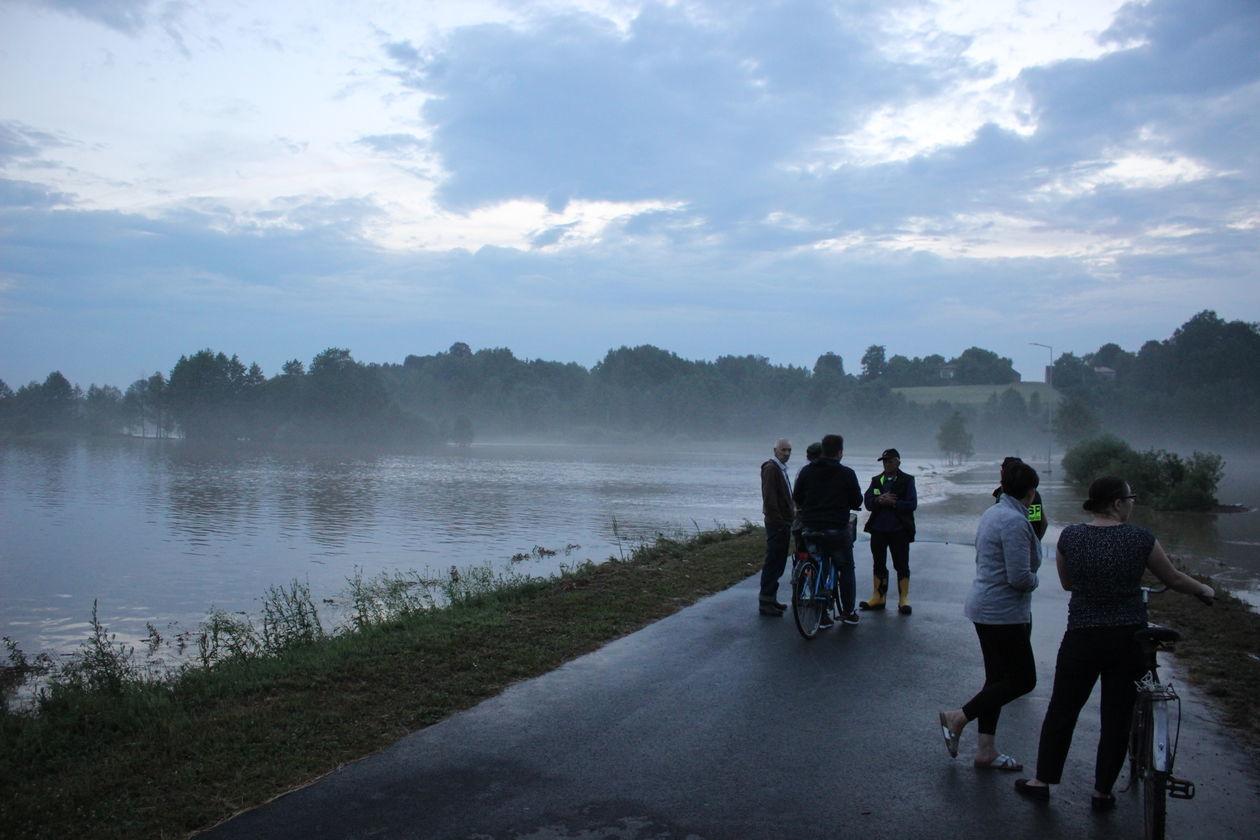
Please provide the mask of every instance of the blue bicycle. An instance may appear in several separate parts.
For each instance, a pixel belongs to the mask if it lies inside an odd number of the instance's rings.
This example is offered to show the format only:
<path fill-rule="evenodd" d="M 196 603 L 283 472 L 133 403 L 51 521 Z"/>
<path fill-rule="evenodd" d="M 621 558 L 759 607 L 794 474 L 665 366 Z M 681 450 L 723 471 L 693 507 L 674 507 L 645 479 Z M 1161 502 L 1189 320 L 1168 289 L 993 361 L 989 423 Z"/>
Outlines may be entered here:
<path fill-rule="evenodd" d="M 839 611 L 834 564 L 828 553 L 818 550 L 825 540 L 831 536 L 825 532 L 807 530 L 802 533 L 810 553 L 798 556 L 794 565 L 792 579 L 792 607 L 796 628 L 805 639 L 812 639 L 817 633 L 832 603 L 837 601 L 837 615 Z"/>

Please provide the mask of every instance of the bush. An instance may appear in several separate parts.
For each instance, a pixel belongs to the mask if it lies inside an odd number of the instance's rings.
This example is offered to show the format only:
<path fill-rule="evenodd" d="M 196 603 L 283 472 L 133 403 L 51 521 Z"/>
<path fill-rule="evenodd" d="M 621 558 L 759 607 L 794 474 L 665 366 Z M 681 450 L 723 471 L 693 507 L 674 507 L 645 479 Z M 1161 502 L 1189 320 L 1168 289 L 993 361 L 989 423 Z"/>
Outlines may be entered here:
<path fill-rule="evenodd" d="M 1111 435 L 1104 435 L 1084 442 L 1070 450 L 1062 460 L 1071 481 L 1086 487 L 1096 478 L 1107 474 L 1123 478 L 1144 503 L 1161 510 L 1209 510 L 1217 504 L 1215 493 L 1223 473 L 1224 461 L 1220 455 L 1195 451 L 1187 462 L 1178 455 L 1162 450 L 1135 451 L 1126 443 Z"/>
<path fill-rule="evenodd" d="M 1068 474 L 1069 479 L 1075 483 L 1086 487 L 1096 478 L 1106 475 L 1116 475 L 1124 477 L 1132 483 L 1134 479 L 1129 476 L 1131 464 L 1136 454 L 1128 444 L 1113 435 L 1103 435 L 1082 442 L 1068 451 L 1064 456 L 1062 462 Z"/>

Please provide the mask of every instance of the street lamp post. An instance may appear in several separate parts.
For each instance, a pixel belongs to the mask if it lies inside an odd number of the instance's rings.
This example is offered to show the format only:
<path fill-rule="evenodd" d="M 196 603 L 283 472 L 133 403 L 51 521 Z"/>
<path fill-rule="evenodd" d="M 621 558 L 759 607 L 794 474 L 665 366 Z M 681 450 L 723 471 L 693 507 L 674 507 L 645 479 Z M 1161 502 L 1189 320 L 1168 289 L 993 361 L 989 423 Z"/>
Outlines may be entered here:
<path fill-rule="evenodd" d="M 1047 427 L 1047 459 L 1046 476 L 1050 475 L 1052 471 L 1053 416 L 1054 403 L 1052 379 L 1052 372 L 1054 361 L 1052 345 L 1031 341 L 1029 345 L 1042 347 L 1048 349 L 1050 365 L 1046 369 L 1045 378 L 1046 382 L 1052 389 L 1048 402 Z"/>

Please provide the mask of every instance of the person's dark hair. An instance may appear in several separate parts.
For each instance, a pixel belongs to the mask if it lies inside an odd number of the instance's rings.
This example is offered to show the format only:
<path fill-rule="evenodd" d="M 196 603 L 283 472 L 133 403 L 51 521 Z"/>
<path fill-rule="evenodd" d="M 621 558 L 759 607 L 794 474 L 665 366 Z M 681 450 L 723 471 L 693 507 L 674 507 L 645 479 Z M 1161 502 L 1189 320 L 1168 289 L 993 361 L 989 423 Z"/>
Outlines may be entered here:
<path fill-rule="evenodd" d="M 832 458 L 838 457 L 843 450 L 843 436 L 836 434 L 828 434 L 823 437 L 821 443 L 822 453 L 823 457 Z"/>
<path fill-rule="evenodd" d="M 1004 466 L 1002 477 L 1002 492 L 1017 499 L 1023 499 L 1029 491 L 1039 487 L 1039 476 L 1034 468 L 1021 461 L 1016 461 Z"/>
<path fill-rule="evenodd" d="M 1096 513 L 1105 510 L 1114 502 L 1127 495 L 1128 483 L 1119 477 L 1111 476 L 1098 477 L 1090 486 L 1088 499 L 1082 504 L 1085 511 Z"/>
<path fill-rule="evenodd" d="M 822 445 L 819 441 L 809 444 L 806 450 L 806 458 L 809 462 L 815 460 L 822 455 Z"/>

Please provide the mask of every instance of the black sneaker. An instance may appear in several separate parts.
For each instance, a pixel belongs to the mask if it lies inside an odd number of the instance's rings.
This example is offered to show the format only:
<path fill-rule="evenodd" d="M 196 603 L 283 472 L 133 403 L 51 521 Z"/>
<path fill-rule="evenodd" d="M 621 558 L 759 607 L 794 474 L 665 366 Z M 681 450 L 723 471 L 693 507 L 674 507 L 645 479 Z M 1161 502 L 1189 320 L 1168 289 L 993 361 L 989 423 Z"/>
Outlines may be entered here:
<path fill-rule="evenodd" d="M 824 613 L 819 624 L 819 629 L 828 629 L 834 626 L 834 621 L 828 613 Z"/>

